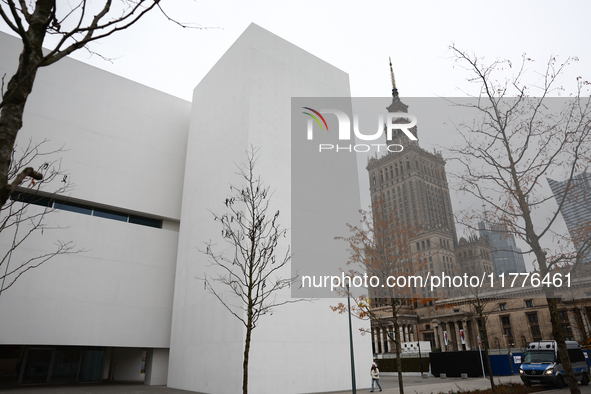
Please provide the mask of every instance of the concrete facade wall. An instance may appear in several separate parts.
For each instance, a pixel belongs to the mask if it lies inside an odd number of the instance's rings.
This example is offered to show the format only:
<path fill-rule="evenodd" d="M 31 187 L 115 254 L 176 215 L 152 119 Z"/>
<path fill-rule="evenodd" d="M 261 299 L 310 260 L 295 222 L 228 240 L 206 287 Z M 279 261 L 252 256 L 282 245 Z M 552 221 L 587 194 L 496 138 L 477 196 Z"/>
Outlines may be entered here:
<path fill-rule="evenodd" d="M 229 183 L 242 184 L 235 174 L 235 164 L 243 164 L 250 145 L 261 148 L 256 170 L 273 191 L 272 210 L 280 209 L 280 224 L 290 229 L 291 194 L 290 175 L 290 97 L 329 96 L 349 96 L 348 75 L 334 67 L 255 25 L 251 25 L 198 85 L 194 93 L 184 188 L 176 279 L 168 383 L 170 387 L 202 392 L 233 393 L 240 391 L 242 383 L 242 358 L 245 329 L 196 278 L 213 275 L 206 257 L 196 249 L 209 239 L 224 248 L 223 240 L 216 238 L 220 232 L 208 209 L 222 213 L 224 199 L 229 196 Z M 350 368 L 347 316 L 332 313 L 327 306 L 337 304 L 337 300 L 318 300 L 279 307 L 272 315 L 263 317 L 254 331 L 250 355 L 249 390 L 253 392 L 268 392 L 276 390 L 286 393 L 319 392 L 350 388 Z M 371 349 L 368 336 L 363 337 L 356 335 L 358 376 L 365 376 L 371 361 Z M 357 175 L 354 165 L 350 172 L 344 171 L 338 176 Z M 278 295 L 279 299 L 289 299 L 289 290 Z M 285 252 L 290 236 L 277 252 Z M 359 208 L 358 193 L 353 193 L 357 203 L 352 212 Z M 362 324 L 356 322 L 353 330 L 357 333 Z M 291 271 L 287 269 L 280 275 L 290 277 Z"/>
<path fill-rule="evenodd" d="M 25 111 L 23 128 L 19 134 L 17 150 L 26 145 L 31 137 L 34 144 L 47 139 L 44 149 L 51 150 L 65 147 L 58 155 L 40 158 L 31 164 L 36 168 L 46 160 L 61 160 L 61 166 L 73 184 L 69 197 L 88 204 L 164 219 L 168 225 L 159 229 L 65 211 L 55 211 L 46 218 L 48 226 L 61 226 L 65 229 L 35 233 L 11 255 L 11 265 L 52 250 L 57 240 L 70 241 L 85 252 L 58 256 L 20 277 L 13 287 L 1 294 L 0 315 L 11 317 L 3 319 L 0 344 L 75 345 L 143 347 L 169 347 L 178 230 L 174 230 L 179 220 L 190 103 L 113 75 L 71 59 L 66 58 L 52 66 L 40 70 Z M 0 33 L 0 73 L 11 76 L 20 52 L 18 39 Z M 12 235 L 5 231 L 0 235 L 0 249 L 8 250 Z M 29 206 L 31 214 L 42 208 Z"/>
<path fill-rule="evenodd" d="M 26 105 L 22 129 L 19 133 L 18 145 L 23 146 L 32 137 L 36 143 L 44 139 L 49 139 L 49 147 L 65 147 L 60 155 L 62 165 L 75 185 L 72 197 L 105 205 L 178 220 L 180 216 L 185 149 L 191 103 L 125 79 L 66 57 L 50 67 L 39 69 L 33 90 Z M 0 40 L 3 55 L 0 59 L 0 73 L 10 75 L 14 71 L 20 50 L 15 44 L 16 39 L 2 33 Z"/>
<path fill-rule="evenodd" d="M 553 339 L 550 315 L 545 298 L 532 298 L 533 307 L 527 307 L 525 303 L 525 299 L 510 299 L 492 303 L 490 309 L 495 308 L 487 320 L 487 330 L 491 349 L 500 348 L 507 348 L 507 342 L 504 336 L 502 317 L 509 317 L 515 347 L 524 347 L 528 344 L 533 341 L 533 338 L 527 314 L 532 313 L 537 313 L 538 323 L 541 334 L 541 338 L 545 340 Z M 506 309 L 500 310 L 498 304 L 504 304 Z"/>
<path fill-rule="evenodd" d="M 504 330 L 503 317 L 508 317 L 510 324 L 505 327 L 511 329 L 513 344 L 509 343 L 510 348 L 522 348 L 537 338 L 544 340 L 553 340 L 552 329 L 547 302 L 545 298 L 539 298 L 540 292 L 530 297 L 522 298 L 493 299 L 483 302 L 490 349 L 506 349 L 508 345 Z M 456 350 L 460 347 L 457 341 L 456 327 L 460 324 L 464 327 L 466 340 L 472 350 L 477 348 L 477 338 L 480 334 L 477 321 L 478 316 L 470 302 L 457 298 L 447 305 L 443 302 L 437 302 L 435 307 L 431 306 L 424 306 L 412 311 L 407 311 L 408 315 L 418 320 L 423 338 L 428 335 L 435 340 L 435 348 L 444 348 L 443 331 L 447 330 L 451 345 L 446 350 Z M 565 297 L 558 305 L 559 312 L 566 313 L 567 320 L 561 322 L 569 325 L 573 340 L 585 343 L 584 329 L 590 325 L 580 311 L 589 310 L 589 303 L 585 300 L 570 300 Z M 536 314 L 539 331 L 539 335 L 534 336 L 533 330 L 529 318 L 529 314 Z M 470 300 L 474 296 L 467 296 Z"/>
<path fill-rule="evenodd" d="M 207 262 L 196 248 L 220 233 L 207 209 L 219 211 L 228 192 L 228 184 L 237 181 L 235 163 L 243 163 L 250 145 L 262 148 L 257 170 L 274 192 L 272 210 L 280 209 L 282 226 L 291 227 L 290 143 L 290 101 L 295 96 L 349 96 L 348 75 L 253 24 L 195 89 L 193 104 L 183 101 L 67 58 L 40 72 L 27 107 L 18 145 L 26 144 L 29 138 L 46 139 L 48 151 L 65 146 L 58 159 L 74 185 L 69 197 L 85 204 L 163 219 L 163 229 L 158 229 L 60 210 L 48 216 L 48 224 L 66 228 L 37 234 L 16 250 L 11 259 L 17 261 L 49 251 L 57 240 L 71 241 L 85 252 L 59 256 L 22 276 L 15 285 L 0 296 L 0 316 L 5 316 L 0 333 L 0 344 L 93 346 L 114 347 L 106 356 L 114 362 L 114 380 L 139 380 L 142 350 L 150 349 L 148 384 L 163 384 L 202 392 L 235 393 L 241 385 L 244 327 L 205 290 L 198 278 L 207 272 Z M 262 319 L 254 334 L 251 352 L 250 391 L 267 392 L 274 388 L 286 393 L 331 391 L 350 388 L 348 317 L 331 312 L 328 307 L 339 300 L 319 300 L 284 306 Z M 16 39 L 0 34 L 0 73 L 11 74 L 20 50 Z M 355 335 L 357 376 L 365 376 L 371 360 L 370 338 Z M 0 248 L 7 248 L 12 238 L 5 232 L 0 238 Z M 290 240 L 288 236 L 277 252 L 286 252 Z M 353 211 L 359 208 L 358 193 L 353 193 Z M 291 299 L 288 289 L 277 296 L 281 300 Z M 369 325 L 354 321 L 354 332 Z M 289 266 L 280 275 L 291 277 Z M 30 212 L 42 209 L 31 205 Z"/>
<path fill-rule="evenodd" d="M 147 385 L 166 385 L 167 383 L 169 356 L 169 349 L 149 349 L 147 355 L 145 377 L 144 383 Z"/>

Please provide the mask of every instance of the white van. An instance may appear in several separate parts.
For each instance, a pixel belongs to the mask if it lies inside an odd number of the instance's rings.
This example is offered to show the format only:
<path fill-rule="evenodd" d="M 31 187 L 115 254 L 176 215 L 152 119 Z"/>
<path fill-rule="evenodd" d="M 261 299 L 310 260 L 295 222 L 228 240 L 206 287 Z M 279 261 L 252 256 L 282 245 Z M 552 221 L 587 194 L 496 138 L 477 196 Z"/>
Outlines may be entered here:
<path fill-rule="evenodd" d="M 560 388 L 565 386 L 564 370 L 559 358 L 558 353 L 557 345 L 555 341 L 540 341 L 530 343 L 527 348 L 522 358 L 522 363 L 519 371 L 521 379 L 526 385 L 534 383 L 549 384 L 555 385 Z M 582 350 L 578 343 L 574 341 L 566 341 L 567 349 L 576 379 L 580 381 L 582 385 L 588 385 L 590 380 L 589 367 Z"/>

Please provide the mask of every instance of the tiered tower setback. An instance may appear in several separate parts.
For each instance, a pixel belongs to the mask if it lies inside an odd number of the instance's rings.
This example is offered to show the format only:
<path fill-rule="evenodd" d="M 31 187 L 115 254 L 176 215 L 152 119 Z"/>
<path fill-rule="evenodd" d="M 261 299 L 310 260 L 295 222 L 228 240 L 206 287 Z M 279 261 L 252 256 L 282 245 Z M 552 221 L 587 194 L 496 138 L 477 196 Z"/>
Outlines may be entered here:
<path fill-rule="evenodd" d="M 431 153 L 421 148 L 418 141 L 411 141 L 401 130 L 394 130 L 391 139 L 387 139 L 387 146 L 395 144 L 402 145 L 404 150 L 398 152 L 388 152 L 382 156 L 369 159 L 367 167 L 370 184 L 370 194 L 373 203 L 383 198 L 387 212 L 392 212 L 403 223 L 420 227 L 419 236 L 412 240 L 413 253 L 421 254 L 425 274 L 429 271 L 433 276 L 443 272 L 450 273 L 458 270 L 454 250 L 457 240 L 449 189 L 445 169 L 445 161 L 440 152 L 435 151 Z M 392 103 L 386 108 L 390 113 L 397 112 L 408 113 L 408 106 L 400 100 L 391 67 L 392 87 Z M 436 296 L 423 288 L 423 297 Z M 413 134 L 418 137 L 418 131 L 416 126 L 410 129 Z M 401 123 L 395 119 L 395 123 Z"/>

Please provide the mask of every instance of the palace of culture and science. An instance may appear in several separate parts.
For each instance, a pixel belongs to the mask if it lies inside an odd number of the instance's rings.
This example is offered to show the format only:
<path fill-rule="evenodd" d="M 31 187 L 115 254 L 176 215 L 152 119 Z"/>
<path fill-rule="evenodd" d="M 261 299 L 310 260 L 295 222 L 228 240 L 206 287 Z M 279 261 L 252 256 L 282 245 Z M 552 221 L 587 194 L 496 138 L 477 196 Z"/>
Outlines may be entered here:
<path fill-rule="evenodd" d="M 515 246 L 514 236 L 488 220 L 479 224 L 479 234 L 458 240 L 445 168 L 446 163 L 440 151 L 428 152 L 399 130 L 395 130 L 386 144 L 398 146 L 397 152 L 391 152 L 369 159 L 367 166 L 372 204 L 375 209 L 384 203 L 383 213 L 389 213 L 402 225 L 409 225 L 419 229 L 410 241 L 412 258 L 415 268 L 414 275 L 433 276 L 464 274 L 479 276 L 513 272 L 525 272 L 521 250 Z M 455 294 L 451 291 L 431 292 L 429 286 L 416 291 L 412 298 L 403 301 L 404 307 L 398 312 L 397 323 L 403 348 L 415 345 L 418 338 L 424 351 L 427 346 L 444 351 L 475 349 L 482 334 L 482 321 L 476 318 L 471 306 L 472 295 Z M 510 299 L 494 301 L 488 306 L 494 310 L 486 322 L 490 348 L 521 347 L 532 341 L 552 337 L 545 297 L 529 289 Z M 395 346 L 391 339 L 395 325 L 388 307 L 383 302 L 386 295 L 381 289 L 372 288 L 369 293 L 376 317 L 372 321 L 372 344 L 374 354 L 381 358 L 394 351 Z M 565 337 L 571 340 L 582 338 L 582 329 L 575 323 L 580 311 L 572 309 L 572 305 L 563 302 L 560 313 Z M 392 82 L 392 103 L 386 109 L 391 113 L 408 113 L 408 106 L 400 100 L 390 63 Z M 409 130 L 418 138 L 417 126 Z M 494 241 L 502 237 L 503 246 Z M 420 297 L 429 302 L 414 302 Z M 506 263 L 512 254 L 512 264 Z"/>
<path fill-rule="evenodd" d="M 485 241 L 475 236 L 468 241 L 463 238 L 458 242 L 454 221 L 450 193 L 445 170 L 445 161 L 438 150 L 431 153 L 420 147 L 418 141 L 411 141 L 401 130 L 394 130 L 391 139 L 386 140 L 388 145 L 401 145 L 405 148 L 399 152 L 386 154 L 378 158 L 370 158 L 367 167 L 370 183 L 370 192 L 372 201 L 382 200 L 389 212 L 393 211 L 395 216 L 403 223 L 421 228 L 416 237 L 411 242 L 412 253 L 424 260 L 420 274 L 439 275 L 443 272 L 448 273 L 462 272 L 487 273 L 493 272 L 493 263 L 490 257 L 490 248 Z M 386 109 L 391 113 L 408 113 L 408 106 L 401 101 L 391 67 L 392 83 L 392 103 Z M 427 289 L 423 289 L 421 296 L 426 299 L 437 296 Z M 418 138 L 418 131 L 415 125 L 410 131 Z"/>

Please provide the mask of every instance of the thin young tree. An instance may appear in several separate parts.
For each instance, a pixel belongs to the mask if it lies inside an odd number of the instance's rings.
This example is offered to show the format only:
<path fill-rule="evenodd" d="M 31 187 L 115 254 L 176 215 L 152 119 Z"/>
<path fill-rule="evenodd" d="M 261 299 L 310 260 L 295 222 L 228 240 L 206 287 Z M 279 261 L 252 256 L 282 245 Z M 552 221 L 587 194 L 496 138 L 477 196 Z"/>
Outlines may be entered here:
<path fill-rule="evenodd" d="M 482 343 L 484 356 L 483 359 L 485 364 L 484 366 L 486 371 L 489 375 L 489 379 L 492 392 L 495 392 L 495 385 L 489 356 L 490 342 L 488 337 L 487 322 L 490 315 L 499 310 L 499 305 L 498 301 L 503 298 L 499 297 L 500 289 L 486 289 L 484 290 L 478 287 L 461 288 L 458 294 L 462 300 L 456 303 L 442 304 L 446 307 L 451 307 L 460 304 L 469 305 L 473 318 L 473 326 L 479 334 Z"/>
<path fill-rule="evenodd" d="M 486 366 L 486 370 L 488 374 L 492 392 L 495 391 L 494 379 L 490 362 L 489 351 L 490 348 L 487 327 L 487 319 L 496 307 L 486 307 L 489 306 L 489 299 L 482 297 L 478 294 L 478 289 L 476 289 L 476 296 L 471 299 L 470 305 L 481 323 L 482 329 L 481 341 L 484 348 L 484 357 Z M 478 323 L 474 326 L 478 328 Z"/>
<path fill-rule="evenodd" d="M 351 233 L 349 237 L 335 237 L 344 241 L 348 244 L 349 258 L 347 264 L 350 268 L 347 274 L 351 277 L 375 277 L 379 282 L 368 289 L 369 295 L 354 297 L 355 302 L 350 311 L 357 317 L 373 321 L 387 333 L 388 339 L 396 345 L 396 351 L 399 392 L 404 394 L 401 359 L 401 341 L 398 320 L 403 310 L 410 308 L 417 302 L 429 302 L 429 298 L 422 298 L 420 293 L 421 285 L 417 282 L 410 283 L 409 277 L 426 277 L 426 263 L 423 259 L 420 252 L 412 250 L 411 243 L 420 233 L 420 228 L 402 220 L 387 207 L 383 199 L 373 201 L 371 210 L 360 210 L 361 218 L 359 225 L 347 225 Z M 347 313 L 349 309 L 346 304 L 340 303 L 330 309 L 342 313 Z M 393 333 L 386 329 L 386 322 L 393 322 Z M 403 279 L 406 283 L 401 286 Z"/>
<path fill-rule="evenodd" d="M 553 107 L 558 99 L 549 97 L 562 91 L 558 79 L 572 59 L 560 64 L 552 57 L 541 73 L 527 73 L 532 60 L 525 57 L 517 68 L 509 61 L 497 61 L 487 64 L 480 58 L 451 46 L 451 50 L 458 65 L 470 71 L 469 80 L 479 86 L 472 102 L 464 105 L 476 114 L 472 122 L 459 125 L 458 129 L 464 140 L 462 145 L 451 149 L 454 159 L 463 165 L 465 171 L 459 175 L 461 189 L 483 201 L 492 209 L 492 215 L 511 233 L 522 239 L 530 248 L 524 253 L 533 253 L 541 278 L 547 279 L 564 260 L 562 256 L 552 259 L 551 232 L 563 203 L 567 199 L 570 188 L 565 187 L 557 209 L 547 202 L 554 197 L 544 187 L 546 177 L 559 176 L 570 183 L 577 173 L 586 171 L 590 164 L 591 126 L 591 107 L 588 97 L 583 97 L 587 83 L 580 78 L 575 81 L 575 89 L 570 97 L 562 99 L 560 109 Z M 544 287 L 552 324 L 552 335 L 556 341 L 571 394 L 580 393 L 567 352 L 559 317 L 554 286 L 547 281 Z"/>
<path fill-rule="evenodd" d="M 0 91 L 0 206 L 4 205 L 15 190 L 28 178 L 41 180 L 44 174 L 31 167 L 25 167 L 17 174 L 9 175 L 12 154 L 18 133 L 22 126 L 25 106 L 33 87 L 38 70 L 53 64 L 77 50 L 84 48 L 89 49 L 88 44 L 112 35 L 133 25 L 150 12 L 157 10 L 170 20 L 163 9 L 160 0 L 104 0 L 99 2 L 83 0 L 72 2 L 49 0 L 26 1 L 22 0 L 3 0 L 0 4 L 0 16 L 6 24 L 22 41 L 22 51 L 19 57 L 17 69 L 6 84 L 3 75 Z M 51 35 L 53 40 L 47 40 Z M 184 27 L 188 26 L 175 22 Z"/>
<path fill-rule="evenodd" d="M 271 208 L 272 191 L 255 172 L 255 167 L 259 154 L 260 148 L 251 147 L 244 165 L 240 166 L 237 174 L 243 183 L 239 186 L 230 185 L 231 195 L 224 200 L 225 213 L 220 214 L 212 212 L 215 221 L 220 223 L 223 239 L 230 247 L 230 251 L 226 253 L 217 251 L 220 247 L 209 241 L 205 243 L 205 249 L 199 250 L 209 257 L 212 270 L 216 272 L 213 276 L 203 278 L 207 289 L 213 294 L 228 311 L 244 325 L 246 331 L 244 345 L 242 394 L 248 393 L 249 352 L 253 332 L 262 316 L 273 314 L 274 308 L 303 300 L 287 298 L 281 291 L 290 287 L 295 281 L 296 277 L 283 277 L 291 259 L 290 247 L 281 243 L 287 238 L 287 230 L 281 226 L 279 220 L 280 212 Z M 287 247 L 285 252 L 279 252 L 283 247 Z M 230 297 L 224 296 L 230 292 Z"/>

